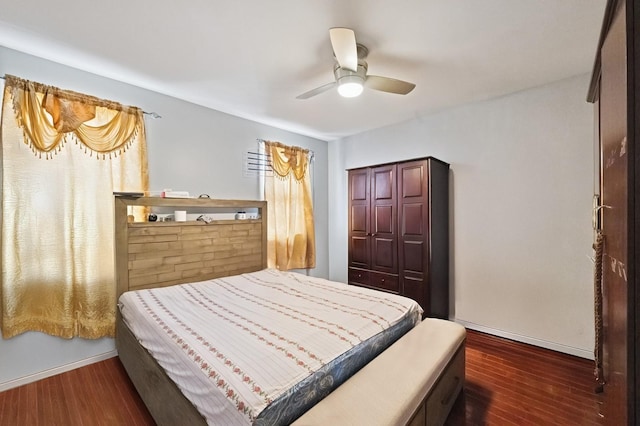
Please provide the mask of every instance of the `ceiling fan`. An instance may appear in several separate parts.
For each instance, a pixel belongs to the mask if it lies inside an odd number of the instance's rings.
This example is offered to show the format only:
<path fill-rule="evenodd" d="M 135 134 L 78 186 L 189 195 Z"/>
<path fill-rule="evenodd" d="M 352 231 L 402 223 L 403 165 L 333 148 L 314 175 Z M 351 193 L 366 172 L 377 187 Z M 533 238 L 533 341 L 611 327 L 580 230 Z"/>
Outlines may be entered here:
<path fill-rule="evenodd" d="M 345 97 L 354 97 L 360 95 L 364 87 L 380 91 L 396 94 L 406 95 L 415 88 L 415 84 L 387 77 L 372 75 L 367 75 L 368 65 L 365 59 L 368 54 L 368 50 L 364 45 L 356 43 L 355 34 L 353 30 L 346 28 L 332 28 L 329 30 L 331 43 L 336 61 L 334 68 L 335 81 L 321 86 L 304 93 L 295 98 L 300 99 L 307 99 L 336 87 L 341 95 Z"/>

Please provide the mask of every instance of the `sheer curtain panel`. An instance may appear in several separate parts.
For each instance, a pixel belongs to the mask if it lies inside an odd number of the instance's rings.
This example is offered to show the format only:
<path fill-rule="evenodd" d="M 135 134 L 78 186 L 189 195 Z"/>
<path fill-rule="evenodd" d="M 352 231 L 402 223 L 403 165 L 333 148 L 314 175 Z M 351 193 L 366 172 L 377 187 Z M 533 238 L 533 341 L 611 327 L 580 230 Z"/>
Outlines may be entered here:
<path fill-rule="evenodd" d="M 0 288 L 3 338 L 8 338 L 27 331 L 38 331 L 66 338 L 97 338 L 115 335 L 115 287 L 113 240 L 113 191 L 148 191 L 148 177 L 144 120 L 140 109 L 13 77 L 6 75 L 1 122 L 2 168 L 1 284 Z M 135 215 L 141 219 L 145 212 L 137 211 Z"/>
<path fill-rule="evenodd" d="M 282 270 L 315 268 L 315 238 L 311 183 L 309 171 L 309 151 L 298 147 L 284 145 L 278 142 L 265 141 L 265 152 L 270 158 L 273 171 L 272 175 L 265 176 L 265 198 L 267 202 L 268 218 L 268 266 Z"/>

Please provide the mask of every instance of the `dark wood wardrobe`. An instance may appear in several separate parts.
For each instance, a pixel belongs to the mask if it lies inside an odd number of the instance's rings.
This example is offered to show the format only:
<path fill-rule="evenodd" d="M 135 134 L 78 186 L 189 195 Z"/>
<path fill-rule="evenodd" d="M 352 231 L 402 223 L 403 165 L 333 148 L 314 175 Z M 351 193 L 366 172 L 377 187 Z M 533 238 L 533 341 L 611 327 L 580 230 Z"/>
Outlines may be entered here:
<path fill-rule="evenodd" d="M 425 311 L 425 316 L 449 319 L 449 164 L 432 157 L 372 166 L 348 170 L 349 197 L 348 230 L 348 280 L 350 284 L 373 288 L 407 296 L 417 301 Z"/>
<path fill-rule="evenodd" d="M 608 0 L 588 98 L 594 104 L 598 125 L 600 200 L 595 209 L 595 223 L 602 236 L 602 318 L 602 334 L 598 340 L 603 346 L 596 345 L 596 354 L 602 353 L 603 403 L 601 411 L 606 425 L 636 425 L 640 423 L 639 357 L 640 345 L 640 295 L 638 291 L 638 256 L 640 201 L 640 156 L 634 140 L 640 131 L 640 2 L 628 0 Z"/>

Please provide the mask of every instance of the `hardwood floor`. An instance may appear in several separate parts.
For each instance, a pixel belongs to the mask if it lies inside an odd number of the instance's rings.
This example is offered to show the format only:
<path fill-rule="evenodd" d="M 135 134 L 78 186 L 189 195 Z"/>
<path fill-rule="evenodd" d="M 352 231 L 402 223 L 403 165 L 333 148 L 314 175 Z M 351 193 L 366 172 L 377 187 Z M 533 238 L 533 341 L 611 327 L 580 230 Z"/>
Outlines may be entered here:
<path fill-rule="evenodd" d="M 114 425 L 143 426 L 155 424 L 128 377 L 118 358 L 116 357 L 0 393 L 0 426 L 89 426 Z"/>
<path fill-rule="evenodd" d="M 471 425 L 601 425 L 605 422 L 599 415 L 600 395 L 595 393 L 595 383 L 592 361 L 468 330 L 467 339 L 465 392 L 456 402 L 447 422 L 446 426 Z"/>
<path fill-rule="evenodd" d="M 467 339 L 465 392 L 457 401 L 446 426 L 473 425 L 596 425 L 604 424 L 598 413 L 599 396 L 594 393 L 593 367 L 590 361 L 472 331 L 468 331 Z M 0 426 L 47 426 L 51 425 L 70 426 L 130 425 L 135 426 L 155 425 L 153 420 L 141 401 L 118 359 L 114 358 L 0 393 Z"/>

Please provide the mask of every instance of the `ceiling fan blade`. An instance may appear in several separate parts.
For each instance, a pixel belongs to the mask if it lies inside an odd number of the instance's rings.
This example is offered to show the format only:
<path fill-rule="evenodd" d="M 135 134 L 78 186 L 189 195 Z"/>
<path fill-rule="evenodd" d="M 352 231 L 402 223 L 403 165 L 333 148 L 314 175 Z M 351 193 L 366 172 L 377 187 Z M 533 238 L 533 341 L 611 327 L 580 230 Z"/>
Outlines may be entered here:
<path fill-rule="evenodd" d="M 368 75 L 365 81 L 365 87 L 380 91 L 397 94 L 405 95 L 412 91 L 415 87 L 415 84 L 404 81 L 391 78 L 372 75 Z"/>
<path fill-rule="evenodd" d="M 295 98 L 298 99 L 307 99 L 311 97 L 319 94 L 329 90 L 338 84 L 335 82 L 331 82 L 311 90 L 300 95 Z"/>
<path fill-rule="evenodd" d="M 358 58 L 355 34 L 353 30 L 346 28 L 342 28 L 336 27 L 329 30 L 330 34 L 330 38 L 334 54 L 339 65 L 343 68 L 356 72 L 358 65 Z"/>

